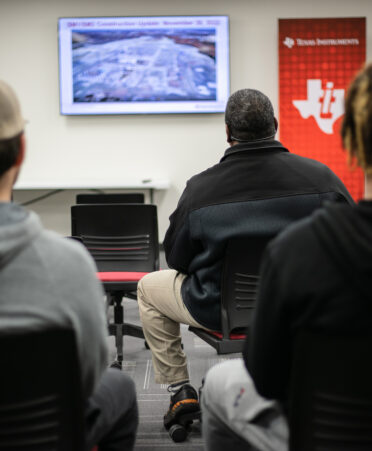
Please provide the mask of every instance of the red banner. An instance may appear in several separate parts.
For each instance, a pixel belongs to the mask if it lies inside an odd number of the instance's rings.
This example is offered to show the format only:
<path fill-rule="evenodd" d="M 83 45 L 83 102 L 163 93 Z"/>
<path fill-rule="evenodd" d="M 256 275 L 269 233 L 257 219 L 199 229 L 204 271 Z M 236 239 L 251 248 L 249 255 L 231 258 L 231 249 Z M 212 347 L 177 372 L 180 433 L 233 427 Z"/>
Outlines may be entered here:
<path fill-rule="evenodd" d="M 365 62 L 366 54 L 366 18 L 337 18 L 333 19 L 279 19 L 279 59 L 280 141 L 294 153 L 321 161 L 329 167 L 342 179 L 352 196 L 357 200 L 363 196 L 363 175 L 360 169 L 352 171 L 347 166 L 346 155 L 343 150 L 339 131 L 344 111 L 344 99 L 346 90 L 350 82 Z"/>

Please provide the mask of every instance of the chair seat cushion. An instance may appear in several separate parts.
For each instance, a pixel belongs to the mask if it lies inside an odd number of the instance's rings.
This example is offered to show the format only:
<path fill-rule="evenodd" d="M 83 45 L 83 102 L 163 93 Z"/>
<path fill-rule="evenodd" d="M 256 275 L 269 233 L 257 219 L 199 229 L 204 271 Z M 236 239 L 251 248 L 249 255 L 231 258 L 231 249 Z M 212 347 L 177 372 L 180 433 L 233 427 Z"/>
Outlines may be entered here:
<path fill-rule="evenodd" d="M 137 282 L 148 273 L 146 272 L 97 272 L 97 276 L 101 282 Z"/>
<path fill-rule="evenodd" d="M 246 336 L 246 334 L 236 334 L 232 333 L 231 335 L 230 333 L 230 340 L 245 340 Z M 217 337 L 218 338 L 222 339 L 223 337 L 222 333 L 213 331 L 209 331 L 209 333 Z"/>

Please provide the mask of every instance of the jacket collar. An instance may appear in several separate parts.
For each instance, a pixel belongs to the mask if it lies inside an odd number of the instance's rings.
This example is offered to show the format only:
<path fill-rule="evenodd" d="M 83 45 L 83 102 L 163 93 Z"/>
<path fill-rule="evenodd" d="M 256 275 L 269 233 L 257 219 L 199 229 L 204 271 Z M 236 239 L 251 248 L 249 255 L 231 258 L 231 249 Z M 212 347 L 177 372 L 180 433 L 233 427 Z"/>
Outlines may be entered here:
<path fill-rule="evenodd" d="M 274 150 L 280 151 L 289 152 L 279 141 L 273 140 L 266 140 L 268 141 L 252 142 L 246 142 L 240 143 L 228 148 L 225 152 L 224 155 L 220 161 L 221 162 L 231 155 L 236 154 L 248 152 L 259 152 L 269 150 Z"/>

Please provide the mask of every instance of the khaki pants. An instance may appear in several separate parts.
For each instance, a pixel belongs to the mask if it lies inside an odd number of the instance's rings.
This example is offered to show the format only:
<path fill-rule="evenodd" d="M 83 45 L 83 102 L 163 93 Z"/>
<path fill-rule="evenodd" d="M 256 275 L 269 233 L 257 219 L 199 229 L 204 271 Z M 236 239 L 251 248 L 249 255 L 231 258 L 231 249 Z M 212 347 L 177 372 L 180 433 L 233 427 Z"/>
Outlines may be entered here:
<path fill-rule="evenodd" d="M 181 294 L 181 285 L 186 276 L 174 270 L 163 270 L 151 273 L 142 278 L 138 285 L 138 304 L 145 338 L 151 350 L 155 376 L 155 382 L 162 384 L 170 384 L 189 379 L 186 357 L 181 346 L 180 323 L 203 328 L 191 315 L 183 302 Z"/>

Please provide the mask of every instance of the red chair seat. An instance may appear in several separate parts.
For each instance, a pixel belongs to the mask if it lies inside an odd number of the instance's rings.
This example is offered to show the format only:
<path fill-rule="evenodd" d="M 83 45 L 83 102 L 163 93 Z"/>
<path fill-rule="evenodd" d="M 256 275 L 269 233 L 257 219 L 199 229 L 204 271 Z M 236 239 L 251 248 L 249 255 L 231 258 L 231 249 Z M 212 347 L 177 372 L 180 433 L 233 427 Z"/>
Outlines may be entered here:
<path fill-rule="evenodd" d="M 138 282 L 141 278 L 147 274 L 149 274 L 146 272 L 98 272 L 97 275 L 100 281 L 105 282 Z"/>
<path fill-rule="evenodd" d="M 236 334 L 232 333 L 234 334 L 230 334 L 229 338 L 232 340 L 241 340 L 246 338 L 246 334 Z M 217 337 L 218 338 L 222 339 L 223 337 L 222 333 L 213 331 L 209 331 L 209 333 Z"/>

